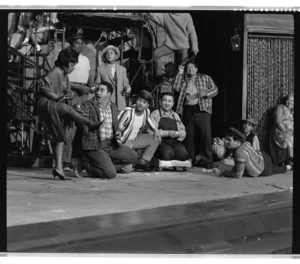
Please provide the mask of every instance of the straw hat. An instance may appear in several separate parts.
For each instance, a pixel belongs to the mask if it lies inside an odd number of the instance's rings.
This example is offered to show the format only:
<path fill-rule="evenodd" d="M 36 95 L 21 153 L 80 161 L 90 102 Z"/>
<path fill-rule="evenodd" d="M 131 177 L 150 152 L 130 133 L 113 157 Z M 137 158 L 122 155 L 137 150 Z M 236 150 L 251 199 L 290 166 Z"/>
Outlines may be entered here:
<path fill-rule="evenodd" d="M 116 61 L 120 56 L 120 52 L 118 48 L 112 45 L 111 45 L 107 46 L 107 47 L 103 49 L 102 54 L 102 58 L 103 62 L 105 59 L 105 55 L 107 51 L 111 49 L 114 50 L 117 56 L 116 57 Z"/>

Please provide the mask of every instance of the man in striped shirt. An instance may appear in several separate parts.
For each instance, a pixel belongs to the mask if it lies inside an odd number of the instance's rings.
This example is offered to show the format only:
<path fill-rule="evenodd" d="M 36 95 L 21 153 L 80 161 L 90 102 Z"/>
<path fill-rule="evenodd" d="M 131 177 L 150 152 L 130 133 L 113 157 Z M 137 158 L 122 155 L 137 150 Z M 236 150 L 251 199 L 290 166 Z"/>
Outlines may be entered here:
<path fill-rule="evenodd" d="M 212 103 L 212 98 L 218 94 L 218 89 L 211 77 L 204 74 L 198 74 L 198 69 L 194 63 L 188 63 L 186 66 L 186 78 L 184 78 L 184 66 L 179 65 L 179 71 L 175 79 L 173 87 L 175 91 L 180 92 L 176 112 L 182 116 L 182 120 L 186 130 L 186 138 L 183 142 L 194 164 L 195 164 L 195 152 L 194 148 L 195 144 L 195 133 L 196 129 L 200 129 L 199 139 L 200 146 L 204 146 L 198 150 L 201 150 L 199 155 L 201 159 L 199 165 L 200 165 L 209 169 L 215 167 L 213 162 L 212 151 L 211 125 Z"/>
<path fill-rule="evenodd" d="M 127 107 L 121 111 L 118 117 L 119 121 L 119 127 L 122 134 L 120 140 L 124 145 L 136 150 L 140 149 L 144 150 L 135 167 L 137 169 L 141 169 L 145 171 L 151 171 L 151 164 L 150 162 L 157 148 L 161 141 L 160 133 L 155 123 L 152 119 L 150 115 L 150 111 L 148 108 L 151 104 L 153 100 L 151 93 L 145 90 L 141 90 L 137 96 L 136 104 L 131 107 Z M 127 166 L 126 171 L 130 171 L 132 168 L 129 166 Z"/>
<path fill-rule="evenodd" d="M 244 174 L 251 177 L 266 176 L 283 173 L 290 169 L 288 166 L 280 167 L 273 164 L 270 156 L 266 152 L 262 151 L 258 151 L 254 150 L 250 143 L 246 141 L 246 136 L 241 132 L 236 129 L 231 127 L 229 130 L 229 134 L 226 138 L 227 143 L 227 148 L 233 150 L 234 166 L 230 172 L 226 171 L 219 174 L 222 176 L 233 178 L 241 178 Z"/>

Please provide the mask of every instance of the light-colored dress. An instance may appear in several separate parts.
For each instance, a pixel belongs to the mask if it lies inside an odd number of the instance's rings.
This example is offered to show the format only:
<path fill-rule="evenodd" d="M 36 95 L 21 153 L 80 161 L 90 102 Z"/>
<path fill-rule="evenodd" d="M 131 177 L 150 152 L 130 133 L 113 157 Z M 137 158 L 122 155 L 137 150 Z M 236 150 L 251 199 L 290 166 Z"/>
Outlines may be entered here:
<path fill-rule="evenodd" d="M 269 153 L 271 157 L 274 164 L 277 165 L 281 165 L 281 164 L 289 161 L 292 157 L 292 153 L 291 149 L 293 148 L 294 138 L 293 134 L 294 130 L 294 119 L 292 111 L 283 104 L 279 104 L 276 108 L 273 115 L 274 121 L 274 126 L 271 132 L 269 147 Z M 286 130 L 285 132 L 280 131 L 276 124 L 281 123 L 285 126 Z"/>
<path fill-rule="evenodd" d="M 288 108 L 284 105 L 281 104 L 276 107 L 281 109 L 276 109 L 276 114 L 279 116 L 275 116 L 275 119 L 276 123 L 282 122 L 287 130 L 284 132 L 280 131 L 275 125 L 274 131 L 272 135 L 277 145 L 282 148 L 293 147 L 294 139 L 293 135 L 294 129 L 294 119 L 293 114 L 289 108 Z"/>

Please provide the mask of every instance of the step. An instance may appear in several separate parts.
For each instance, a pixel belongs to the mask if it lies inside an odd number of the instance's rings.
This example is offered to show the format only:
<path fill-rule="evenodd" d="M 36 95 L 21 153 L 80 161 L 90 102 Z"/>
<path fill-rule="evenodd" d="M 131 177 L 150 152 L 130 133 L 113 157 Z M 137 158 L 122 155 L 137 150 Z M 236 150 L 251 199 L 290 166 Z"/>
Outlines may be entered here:
<path fill-rule="evenodd" d="M 77 218 L 17 226 L 7 227 L 8 241 L 8 252 L 49 252 L 106 253 L 161 253 L 175 254 L 224 253 L 252 253 L 269 254 L 292 246 L 292 192 L 287 191 L 273 193 L 250 195 L 234 198 L 195 203 L 167 206 L 149 209 Z M 268 246 L 261 247 L 265 240 Z"/>

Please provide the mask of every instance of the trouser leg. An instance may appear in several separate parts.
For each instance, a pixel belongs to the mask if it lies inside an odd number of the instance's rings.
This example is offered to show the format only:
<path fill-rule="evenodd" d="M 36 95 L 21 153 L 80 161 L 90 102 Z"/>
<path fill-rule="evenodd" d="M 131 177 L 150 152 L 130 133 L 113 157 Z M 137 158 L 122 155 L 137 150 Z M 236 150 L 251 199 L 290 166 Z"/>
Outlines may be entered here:
<path fill-rule="evenodd" d="M 120 145 L 118 149 L 110 151 L 109 156 L 111 159 L 116 169 L 117 170 L 118 170 L 127 166 L 127 165 L 135 163 L 137 159 L 137 153 L 133 150 L 127 146 L 123 145 Z"/>
<path fill-rule="evenodd" d="M 182 144 L 178 142 L 179 143 L 175 143 L 173 146 L 174 154 L 175 152 L 174 159 L 177 160 L 184 161 L 189 159 L 189 155 L 186 149 L 183 144 Z"/>
<path fill-rule="evenodd" d="M 183 117 L 182 121 L 186 129 L 186 136 L 184 141 L 183 142 L 184 145 L 189 155 L 190 160 L 194 160 L 195 153 L 194 150 L 194 137 L 195 129 L 194 118 L 192 109 L 188 108 L 185 108 L 183 112 Z"/>
<path fill-rule="evenodd" d="M 195 119 L 196 127 L 200 129 L 200 140 L 203 144 L 203 146 L 200 150 L 201 157 L 203 162 L 206 163 L 211 162 L 213 161 L 212 152 L 212 148 L 211 127 L 211 114 L 210 114 L 206 112 L 201 112 L 199 113 L 195 113 L 194 117 Z"/>
<path fill-rule="evenodd" d="M 181 49 L 183 50 L 179 50 L 177 51 L 178 63 L 180 65 L 185 65 L 188 59 L 188 49 Z"/>
<path fill-rule="evenodd" d="M 142 154 L 141 158 L 147 161 L 150 161 L 152 158 L 157 148 L 160 143 L 160 140 L 159 140 L 152 135 L 148 134 L 139 134 L 136 138 L 132 147 L 134 149 L 145 149 L 144 153 Z"/>
<path fill-rule="evenodd" d="M 156 157 L 159 159 L 164 160 L 173 160 L 173 159 L 175 155 L 173 148 L 169 145 L 165 143 L 161 142 L 163 143 L 160 143 L 154 155 Z"/>
<path fill-rule="evenodd" d="M 261 151 L 262 153 L 263 159 L 264 157 L 265 166 L 264 171 L 258 176 L 269 176 L 275 174 L 287 173 L 286 172 L 287 170 L 285 166 L 278 166 L 274 165 L 270 156 L 270 155 L 263 151 Z"/>
<path fill-rule="evenodd" d="M 86 151 L 86 150 L 82 153 L 85 166 L 84 167 L 95 177 L 113 179 L 116 175 L 116 169 L 109 156 L 104 150 L 100 149 L 98 150 Z"/>
<path fill-rule="evenodd" d="M 155 75 L 158 76 L 162 75 L 162 68 L 161 57 L 170 54 L 172 54 L 173 51 L 166 46 L 164 45 L 161 46 L 154 50 L 153 54 L 153 58 L 155 70 Z"/>

